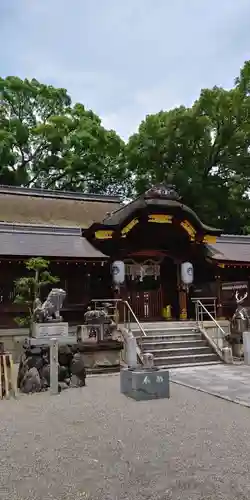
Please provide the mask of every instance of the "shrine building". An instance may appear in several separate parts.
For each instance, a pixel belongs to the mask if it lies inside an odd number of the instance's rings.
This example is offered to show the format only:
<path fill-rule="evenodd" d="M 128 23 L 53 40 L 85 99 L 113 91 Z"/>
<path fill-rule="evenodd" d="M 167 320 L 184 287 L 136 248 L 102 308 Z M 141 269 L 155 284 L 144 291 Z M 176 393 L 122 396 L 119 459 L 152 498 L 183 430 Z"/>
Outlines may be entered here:
<path fill-rule="evenodd" d="M 67 296 L 62 313 L 65 320 L 73 325 L 83 322 L 84 314 L 92 299 L 114 299 L 114 289 L 112 281 L 111 264 L 118 259 L 125 263 L 125 281 L 120 290 L 120 297 L 128 300 L 139 321 L 156 321 L 167 319 L 164 311 L 169 310 L 171 319 L 182 320 L 194 318 L 194 298 L 198 298 L 208 305 L 213 303 L 217 318 L 230 318 L 235 308 L 235 289 L 248 291 L 250 275 L 250 236 L 223 235 L 221 230 L 204 224 L 196 213 L 181 200 L 173 187 L 160 185 L 153 188 L 126 205 L 117 196 L 87 195 L 79 193 L 0 186 L 0 328 L 16 328 L 15 317 L 24 314 L 23 306 L 14 303 L 16 279 L 26 274 L 25 261 L 32 257 L 42 257 L 50 260 L 50 272 L 60 278 L 59 286 L 66 290 Z M 181 265 L 185 261 L 193 265 L 194 281 L 188 289 L 181 280 Z"/>

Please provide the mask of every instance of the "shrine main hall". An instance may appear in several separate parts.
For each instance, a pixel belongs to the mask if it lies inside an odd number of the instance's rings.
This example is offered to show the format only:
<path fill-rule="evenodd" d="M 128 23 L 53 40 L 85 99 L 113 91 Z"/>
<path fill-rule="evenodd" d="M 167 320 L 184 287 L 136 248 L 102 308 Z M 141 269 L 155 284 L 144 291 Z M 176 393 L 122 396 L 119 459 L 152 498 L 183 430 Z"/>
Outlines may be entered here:
<path fill-rule="evenodd" d="M 15 293 L 15 280 L 26 274 L 25 261 L 32 257 L 42 257 L 49 260 L 51 273 L 59 277 L 59 285 L 66 290 L 67 296 L 62 312 L 64 319 L 73 325 L 82 323 L 87 308 L 93 299 L 114 299 L 115 292 L 112 280 L 111 266 L 114 261 L 123 261 L 125 265 L 125 280 L 120 289 L 119 296 L 129 302 L 138 320 L 145 322 L 164 320 L 168 310 L 168 319 L 182 320 L 194 318 L 194 298 L 214 303 L 217 318 L 230 318 L 235 308 L 235 289 L 248 291 L 250 270 L 250 236 L 224 235 L 220 229 L 207 226 L 192 209 L 187 206 L 173 187 L 160 185 L 152 188 L 126 205 L 116 196 L 93 195 L 60 191 L 52 191 L 4 186 L 0 187 L 0 328 L 16 328 L 15 318 L 25 313 L 23 306 L 14 303 Z M 191 286 L 184 286 L 181 277 L 181 267 L 184 262 L 192 263 L 194 276 Z"/>

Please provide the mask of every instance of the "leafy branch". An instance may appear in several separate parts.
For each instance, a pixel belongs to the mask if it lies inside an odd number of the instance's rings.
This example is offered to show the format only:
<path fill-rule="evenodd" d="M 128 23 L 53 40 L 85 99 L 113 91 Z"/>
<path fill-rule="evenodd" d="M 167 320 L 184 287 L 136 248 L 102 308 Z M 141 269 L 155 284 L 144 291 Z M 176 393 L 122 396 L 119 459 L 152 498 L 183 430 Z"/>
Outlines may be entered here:
<path fill-rule="evenodd" d="M 49 271 L 49 261 L 40 257 L 36 257 L 28 260 L 25 265 L 29 275 L 18 279 L 15 282 L 15 287 L 16 293 L 14 303 L 24 305 L 27 311 L 26 317 L 19 317 L 15 318 L 16 323 L 21 327 L 29 327 L 31 329 L 33 318 L 33 313 L 36 299 L 41 298 L 41 291 L 44 287 L 58 283 L 59 278 L 52 275 Z"/>

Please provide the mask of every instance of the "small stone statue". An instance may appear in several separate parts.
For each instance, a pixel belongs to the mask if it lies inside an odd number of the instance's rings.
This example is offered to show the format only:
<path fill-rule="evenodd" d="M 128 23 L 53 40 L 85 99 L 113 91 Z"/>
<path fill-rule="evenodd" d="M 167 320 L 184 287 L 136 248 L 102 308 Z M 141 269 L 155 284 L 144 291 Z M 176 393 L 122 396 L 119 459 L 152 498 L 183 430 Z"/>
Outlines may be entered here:
<path fill-rule="evenodd" d="M 143 354 L 143 367 L 147 369 L 151 369 L 154 368 L 154 357 L 152 353 L 147 353 Z"/>
<path fill-rule="evenodd" d="M 103 340 L 104 336 L 106 339 L 112 337 L 112 321 L 108 313 L 108 309 L 111 304 L 105 303 L 102 308 L 92 310 L 89 306 L 84 316 L 85 324 L 92 326 L 89 331 L 89 338 L 94 337 L 98 340 Z M 101 332 L 101 328 L 103 328 L 103 337 Z"/>
<path fill-rule="evenodd" d="M 38 297 L 35 301 L 34 306 L 33 316 L 34 322 L 39 323 L 58 321 L 62 321 L 60 314 L 61 309 L 66 296 L 66 292 L 62 289 L 55 288 L 51 290 L 46 300 L 42 303 Z"/>
<path fill-rule="evenodd" d="M 41 382 L 40 378 L 39 373 L 36 367 L 31 367 L 25 374 L 22 380 L 22 381 L 20 389 L 23 393 L 29 394 L 28 393 L 40 392 L 41 390 Z"/>
<path fill-rule="evenodd" d="M 85 383 L 86 375 L 86 371 L 83 359 L 83 356 L 78 351 L 74 356 L 73 358 L 71 367 L 72 377 L 71 381 L 73 386 L 78 386 L 82 387 L 86 385 Z"/>
<path fill-rule="evenodd" d="M 97 323 L 100 323 L 108 318 L 108 316 L 107 312 L 104 308 L 99 310 L 95 309 L 93 310 L 92 311 L 90 307 L 88 307 L 87 311 L 84 316 L 85 320 L 86 323 L 89 324 L 93 323 L 96 320 Z"/>

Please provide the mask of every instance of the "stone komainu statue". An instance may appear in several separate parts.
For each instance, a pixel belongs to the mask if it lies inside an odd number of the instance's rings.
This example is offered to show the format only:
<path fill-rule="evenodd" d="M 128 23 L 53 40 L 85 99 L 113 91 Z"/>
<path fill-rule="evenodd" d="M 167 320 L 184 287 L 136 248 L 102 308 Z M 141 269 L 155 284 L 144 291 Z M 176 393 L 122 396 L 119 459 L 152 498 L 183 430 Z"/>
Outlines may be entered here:
<path fill-rule="evenodd" d="M 34 322 L 39 323 L 58 321 L 62 321 L 60 314 L 61 309 L 66 296 L 66 292 L 62 289 L 54 288 L 50 292 L 47 298 L 43 303 L 38 299 L 35 300 L 33 315 Z"/>

